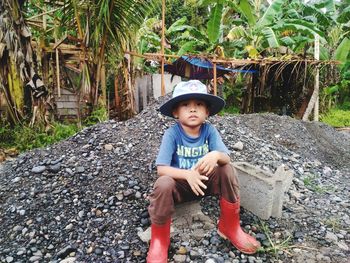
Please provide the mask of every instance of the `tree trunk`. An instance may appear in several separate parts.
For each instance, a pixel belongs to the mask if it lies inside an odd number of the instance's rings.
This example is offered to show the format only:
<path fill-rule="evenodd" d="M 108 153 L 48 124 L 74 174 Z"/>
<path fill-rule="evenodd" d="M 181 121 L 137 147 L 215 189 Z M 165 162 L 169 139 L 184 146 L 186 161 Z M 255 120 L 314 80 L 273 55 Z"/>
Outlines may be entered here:
<path fill-rule="evenodd" d="M 30 43 L 31 36 L 29 30 L 25 24 L 18 1 L 0 1 L 0 29 L 3 33 L 0 38 L 0 43 L 4 48 L 2 55 L 0 58 L 0 92 L 3 92 L 6 99 L 11 122 L 16 123 L 20 122 L 24 115 L 24 83 L 28 82 L 34 72 L 32 62 L 32 49 Z M 11 39 L 5 39 L 5 36 L 9 37 Z M 11 41 L 11 45 L 7 44 Z"/>

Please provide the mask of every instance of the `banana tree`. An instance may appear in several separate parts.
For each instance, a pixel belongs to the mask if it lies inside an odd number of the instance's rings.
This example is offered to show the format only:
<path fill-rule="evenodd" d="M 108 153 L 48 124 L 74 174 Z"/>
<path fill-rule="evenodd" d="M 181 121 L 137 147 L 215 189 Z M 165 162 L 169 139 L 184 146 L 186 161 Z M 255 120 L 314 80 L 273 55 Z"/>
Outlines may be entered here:
<path fill-rule="evenodd" d="M 23 1 L 1 1 L 0 4 L 0 93 L 3 93 L 7 103 L 9 116 L 12 123 L 17 123 L 22 121 L 24 116 L 24 83 L 28 81 L 33 73 L 34 72 L 32 62 L 32 49 L 30 43 L 31 36 L 28 28 L 24 21 L 22 14 Z"/>
<path fill-rule="evenodd" d="M 300 12 L 299 6 L 307 6 L 300 1 L 275 0 L 267 7 L 262 6 L 260 7 L 255 6 L 248 0 L 242 0 L 238 3 L 235 1 L 229 1 L 229 6 L 240 15 L 240 19 L 234 22 L 234 25 L 227 36 L 232 42 L 241 42 L 240 46 L 245 46 L 245 53 L 241 52 L 240 55 L 248 54 L 251 57 L 258 57 L 263 51 L 265 56 L 272 55 L 269 51 L 274 50 L 282 46 L 286 47 L 292 51 L 297 53 L 304 49 L 305 45 L 312 42 L 315 34 L 318 34 L 324 42 L 324 33 L 317 27 L 317 23 L 307 20 Z M 315 12 L 309 16 L 315 18 L 321 14 L 318 10 L 309 8 Z M 265 10 L 262 14 L 254 10 Z M 289 11 L 285 12 L 286 8 Z"/>

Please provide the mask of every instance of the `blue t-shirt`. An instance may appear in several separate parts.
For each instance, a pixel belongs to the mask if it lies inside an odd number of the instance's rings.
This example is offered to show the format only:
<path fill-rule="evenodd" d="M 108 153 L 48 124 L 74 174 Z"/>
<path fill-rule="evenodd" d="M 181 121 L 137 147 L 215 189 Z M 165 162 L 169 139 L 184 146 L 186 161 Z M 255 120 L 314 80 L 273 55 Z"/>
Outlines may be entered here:
<path fill-rule="evenodd" d="M 184 169 L 191 169 L 198 161 L 198 160 L 211 151 L 217 151 L 229 154 L 229 151 L 223 142 L 219 133 L 215 127 L 208 123 L 204 123 L 201 127 L 199 136 L 195 138 L 187 135 L 184 131 L 181 125 L 178 123 L 165 131 L 156 161 L 156 165 L 164 165 Z"/>

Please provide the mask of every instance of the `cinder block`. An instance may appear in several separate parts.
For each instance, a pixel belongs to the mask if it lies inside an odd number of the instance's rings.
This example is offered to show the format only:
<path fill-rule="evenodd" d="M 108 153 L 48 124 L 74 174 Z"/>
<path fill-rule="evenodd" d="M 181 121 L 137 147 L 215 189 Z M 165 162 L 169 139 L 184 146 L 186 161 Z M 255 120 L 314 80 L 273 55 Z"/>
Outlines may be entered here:
<path fill-rule="evenodd" d="M 208 233 L 214 229 L 216 225 L 211 218 L 204 214 L 201 209 L 200 202 L 197 200 L 176 205 L 175 209 L 175 213 L 172 218 L 171 231 L 171 236 L 180 236 L 182 241 L 187 241 L 192 238 L 198 241 L 204 238 Z M 150 227 L 144 231 L 140 230 L 138 234 L 141 240 L 145 242 L 149 241 L 151 237 L 151 231 Z"/>
<path fill-rule="evenodd" d="M 254 214 L 263 219 L 267 219 L 271 217 L 281 218 L 284 195 L 292 183 L 293 173 L 291 170 L 286 170 L 284 165 L 277 168 L 274 174 L 268 172 L 245 162 L 236 162 L 231 165 L 236 169 L 240 187 L 241 206 L 250 211 Z"/>

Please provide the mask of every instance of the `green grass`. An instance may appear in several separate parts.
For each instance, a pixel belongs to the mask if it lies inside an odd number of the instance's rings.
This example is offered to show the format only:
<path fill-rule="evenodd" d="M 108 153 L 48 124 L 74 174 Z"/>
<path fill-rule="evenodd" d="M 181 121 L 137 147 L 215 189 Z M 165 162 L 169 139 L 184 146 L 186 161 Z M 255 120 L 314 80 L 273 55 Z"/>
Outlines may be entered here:
<path fill-rule="evenodd" d="M 349 127 L 350 125 L 350 110 L 348 110 L 340 108 L 332 108 L 326 113 L 321 115 L 321 121 L 331 126 L 336 127 Z"/>
<path fill-rule="evenodd" d="M 74 124 L 69 124 L 53 123 L 49 131 L 45 131 L 45 127 L 39 125 L 34 127 L 24 126 L 18 125 L 14 127 L 10 127 L 9 125 L 2 125 L 2 128 L 0 130 L 0 148 L 5 148 L 5 149 L 14 147 L 21 152 L 32 149 L 44 147 L 67 138 L 73 135 L 79 131 L 78 125 Z"/>
<path fill-rule="evenodd" d="M 318 180 L 319 176 L 312 174 L 310 174 L 303 179 L 304 186 L 310 190 L 317 193 L 323 193 L 331 191 L 334 191 L 334 188 L 331 186 L 325 186 L 318 184 Z"/>
<path fill-rule="evenodd" d="M 14 148 L 21 152 L 33 149 L 47 146 L 65 139 L 73 135 L 86 126 L 90 126 L 108 119 L 107 115 L 107 111 L 103 108 L 99 108 L 92 112 L 90 116 L 83 121 L 84 127 L 80 125 L 74 123 L 69 124 L 65 124 L 56 122 L 51 123 L 49 130 L 46 130 L 44 125 L 37 124 L 33 127 L 29 127 L 28 125 L 17 125 L 12 127 L 4 120 L 0 118 L 0 148 L 9 149 Z"/>
<path fill-rule="evenodd" d="M 218 114 L 221 116 L 225 115 L 223 114 L 225 113 L 234 114 L 238 114 L 240 113 L 240 109 L 234 106 L 229 106 L 231 107 L 226 107 Z"/>
<path fill-rule="evenodd" d="M 260 223 L 261 229 L 267 238 L 268 242 L 268 246 L 262 246 L 258 251 L 258 252 L 263 253 L 268 253 L 278 258 L 279 252 L 282 251 L 288 254 L 289 254 L 289 250 L 290 250 L 294 247 L 291 243 L 292 236 L 288 236 L 286 239 L 282 240 L 275 240 L 272 236 L 272 234 L 267 224 L 266 223 L 261 221 Z"/>

